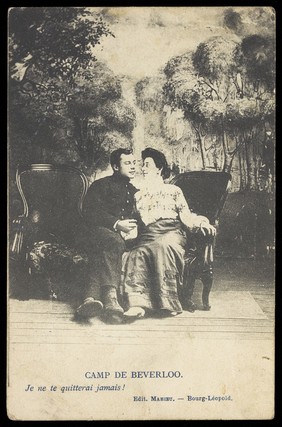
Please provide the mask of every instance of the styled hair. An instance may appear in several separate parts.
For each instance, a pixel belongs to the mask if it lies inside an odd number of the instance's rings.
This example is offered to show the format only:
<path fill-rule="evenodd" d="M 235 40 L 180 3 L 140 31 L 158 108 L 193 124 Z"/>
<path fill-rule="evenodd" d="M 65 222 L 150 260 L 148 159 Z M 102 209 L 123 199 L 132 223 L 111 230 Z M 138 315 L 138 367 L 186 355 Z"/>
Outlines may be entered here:
<path fill-rule="evenodd" d="M 110 156 L 110 163 L 113 168 L 114 165 L 119 166 L 120 166 L 120 159 L 122 154 L 128 155 L 133 153 L 132 149 L 120 148 L 113 151 Z"/>
<path fill-rule="evenodd" d="M 162 169 L 161 174 L 161 176 L 165 179 L 169 177 L 170 175 L 170 169 L 167 162 L 165 155 L 161 152 L 153 148 L 146 148 L 146 149 L 142 151 L 142 158 L 143 162 L 146 158 L 151 158 L 153 159 L 155 164 L 158 169 Z"/>

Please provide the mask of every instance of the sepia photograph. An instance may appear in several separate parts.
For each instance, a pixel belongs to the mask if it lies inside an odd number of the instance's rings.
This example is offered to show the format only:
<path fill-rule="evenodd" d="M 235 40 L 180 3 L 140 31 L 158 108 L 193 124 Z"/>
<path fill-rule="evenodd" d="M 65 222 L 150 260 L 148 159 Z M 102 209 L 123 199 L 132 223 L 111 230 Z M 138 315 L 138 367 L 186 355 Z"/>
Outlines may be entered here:
<path fill-rule="evenodd" d="M 9 419 L 18 421 L 109 420 L 269 420 L 275 417 L 274 393 L 275 385 L 275 270 L 276 10 L 271 7 L 254 6 L 112 7 L 11 7 L 8 12 L 8 249 L 7 320 L 7 412 Z"/>

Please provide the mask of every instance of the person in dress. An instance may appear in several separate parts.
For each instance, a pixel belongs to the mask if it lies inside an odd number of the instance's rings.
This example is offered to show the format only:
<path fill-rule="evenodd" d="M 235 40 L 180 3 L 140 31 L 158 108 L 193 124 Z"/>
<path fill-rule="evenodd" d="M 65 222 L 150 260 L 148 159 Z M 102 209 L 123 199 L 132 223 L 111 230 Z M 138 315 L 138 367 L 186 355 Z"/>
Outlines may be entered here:
<path fill-rule="evenodd" d="M 215 235 L 215 229 L 206 217 L 196 215 L 190 211 L 181 189 L 177 186 L 163 182 L 169 175 L 169 168 L 164 154 L 152 148 L 147 148 L 142 152 L 144 185 L 134 196 L 135 208 L 139 217 L 139 235 L 133 249 L 128 253 L 124 268 L 124 291 L 127 310 L 123 316 L 133 319 L 143 317 L 146 311 L 157 310 L 164 314 L 173 315 L 183 312 L 178 293 L 179 286 L 181 285 L 184 267 L 184 257 L 186 241 L 186 234 L 185 229 L 200 229 L 204 235 Z"/>

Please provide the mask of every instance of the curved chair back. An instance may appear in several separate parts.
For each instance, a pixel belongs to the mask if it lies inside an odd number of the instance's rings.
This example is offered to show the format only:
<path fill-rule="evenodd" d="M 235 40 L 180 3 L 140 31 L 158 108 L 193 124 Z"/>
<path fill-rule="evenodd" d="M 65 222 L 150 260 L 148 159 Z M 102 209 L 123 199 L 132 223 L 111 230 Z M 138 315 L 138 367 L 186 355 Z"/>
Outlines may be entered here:
<path fill-rule="evenodd" d="M 226 198 L 228 185 L 231 178 L 231 174 L 224 172 L 198 171 L 181 173 L 172 179 L 171 183 L 179 186 L 182 190 L 191 211 L 197 214 L 206 216 L 213 225 L 218 219 Z"/>
<path fill-rule="evenodd" d="M 23 202 L 24 212 L 24 216 L 29 218 L 34 225 L 41 229 L 42 227 L 50 233 L 57 233 L 67 235 L 71 231 L 71 227 L 80 219 L 82 210 L 82 203 L 88 187 L 88 182 L 86 177 L 82 172 L 75 168 L 68 166 L 57 166 L 49 164 L 31 164 L 33 165 L 19 167 L 17 171 L 16 178 L 17 186 Z"/>

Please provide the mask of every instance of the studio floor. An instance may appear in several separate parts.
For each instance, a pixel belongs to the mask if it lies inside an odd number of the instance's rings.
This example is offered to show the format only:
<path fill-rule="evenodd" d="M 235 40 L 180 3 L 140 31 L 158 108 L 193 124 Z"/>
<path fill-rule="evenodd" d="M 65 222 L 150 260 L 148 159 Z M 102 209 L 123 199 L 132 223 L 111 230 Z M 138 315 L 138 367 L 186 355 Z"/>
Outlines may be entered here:
<path fill-rule="evenodd" d="M 130 324 L 114 325 L 106 324 L 98 318 L 91 319 L 87 322 L 78 323 L 74 316 L 74 307 L 64 302 L 38 299 L 20 300 L 13 298 L 9 299 L 8 307 L 9 343 L 27 349 L 34 344 L 43 345 L 48 344 L 48 348 L 61 346 L 84 345 L 96 343 L 100 345 L 116 344 L 121 345 L 159 345 L 163 342 L 185 339 L 226 340 L 230 339 L 263 340 L 273 340 L 275 308 L 275 296 L 273 266 L 269 263 L 250 260 L 233 260 L 220 258 L 215 261 L 214 272 L 215 276 L 213 288 L 210 295 L 211 311 L 197 310 L 193 313 L 185 311 L 176 317 L 166 318 L 145 318 Z M 197 282 L 195 292 L 195 302 L 200 301 L 201 289 L 201 283 Z"/>

